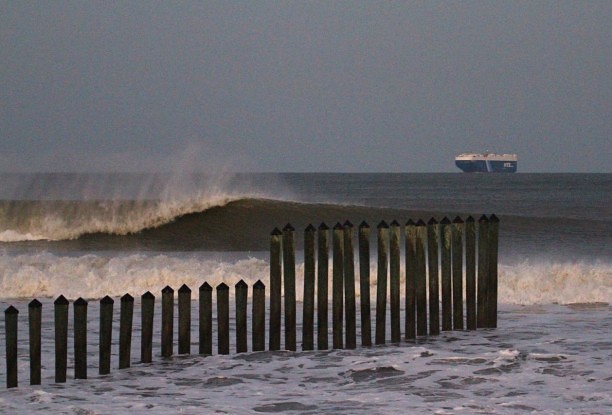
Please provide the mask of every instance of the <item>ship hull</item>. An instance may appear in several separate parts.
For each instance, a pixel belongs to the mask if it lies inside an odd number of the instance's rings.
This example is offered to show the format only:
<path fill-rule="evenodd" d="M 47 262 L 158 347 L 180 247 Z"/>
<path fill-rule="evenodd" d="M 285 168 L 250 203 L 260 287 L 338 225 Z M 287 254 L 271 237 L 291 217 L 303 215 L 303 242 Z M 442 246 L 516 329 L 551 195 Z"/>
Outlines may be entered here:
<path fill-rule="evenodd" d="M 464 172 L 469 173 L 515 173 L 517 170 L 517 161 L 493 160 L 456 160 L 455 165 Z"/>

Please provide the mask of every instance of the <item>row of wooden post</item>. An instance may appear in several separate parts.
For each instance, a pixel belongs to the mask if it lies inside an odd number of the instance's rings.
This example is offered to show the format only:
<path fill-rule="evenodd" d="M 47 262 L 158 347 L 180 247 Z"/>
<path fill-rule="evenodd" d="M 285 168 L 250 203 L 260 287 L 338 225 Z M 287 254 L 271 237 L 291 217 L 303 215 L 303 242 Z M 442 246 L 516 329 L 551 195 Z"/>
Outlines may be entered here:
<path fill-rule="evenodd" d="M 466 328 L 471 330 L 481 327 L 497 327 L 497 272 L 498 218 L 493 214 L 489 219 L 484 215 L 479 219 L 477 233 L 475 221 L 470 217 L 464 222 L 458 217 L 451 223 L 446 217 L 439 223 L 433 218 L 428 223 L 408 221 L 404 227 L 405 243 L 405 339 L 440 334 L 440 302 L 437 295 L 441 291 L 442 316 L 441 330 L 463 329 L 463 268 L 465 264 L 465 292 Z M 270 298 L 268 350 L 281 350 L 281 292 L 284 284 L 284 349 L 296 351 L 296 288 L 294 228 L 288 224 L 282 231 L 275 229 L 270 237 Z M 315 284 L 316 279 L 317 349 L 328 350 L 328 311 L 329 229 L 323 222 L 316 230 L 311 224 L 304 231 L 304 266 L 302 350 L 314 350 Z M 348 221 L 343 225 L 337 224 L 332 230 L 332 348 L 354 349 L 357 343 L 353 225 Z M 391 342 L 396 343 L 401 341 L 400 305 L 400 224 L 395 220 L 389 225 L 382 221 L 377 228 L 377 279 L 375 344 L 384 344 L 386 339 L 387 280 L 389 284 Z M 372 345 L 370 293 L 370 227 L 363 221 L 358 229 L 358 240 L 361 325 L 361 345 Z M 54 303 L 55 341 L 55 383 L 66 382 L 68 339 L 68 300 L 61 295 Z M 74 303 L 74 378 L 87 379 L 87 301 L 79 297 Z M 34 299 L 29 305 L 30 384 L 41 384 L 41 303 Z M 113 310 L 114 300 L 106 295 L 100 302 L 99 374 L 110 374 Z M 205 282 L 199 288 L 199 354 L 212 355 L 212 287 Z M 127 293 L 121 299 L 119 333 L 119 369 L 130 367 L 134 298 Z M 11 305 L 5 312 L 7 387 L 17 387 L 17 338 L 18 310 Z M 252 351 L 265 351 L 265 285 L 259 280 L 252 287 Z M 191 354 L 191 289 L 184 284 L 178 291 L 178 354 Z M 230 354 L 230 336 L 229 287 L 223 282 L 216 287 L 217 298 L 218 354 Z M 173 355 L 174 313 L 174 291 L 170 286 L 162 289 L 161 314 L 161 355 L 168 358 Z M 152 348 L 155 296 L 149 292 L 141 296 L 141 363 L 152 362 Z M 248 285 L 242 280 L 235 285 L 236 353 L 247 352 L 247 311 Z"/>

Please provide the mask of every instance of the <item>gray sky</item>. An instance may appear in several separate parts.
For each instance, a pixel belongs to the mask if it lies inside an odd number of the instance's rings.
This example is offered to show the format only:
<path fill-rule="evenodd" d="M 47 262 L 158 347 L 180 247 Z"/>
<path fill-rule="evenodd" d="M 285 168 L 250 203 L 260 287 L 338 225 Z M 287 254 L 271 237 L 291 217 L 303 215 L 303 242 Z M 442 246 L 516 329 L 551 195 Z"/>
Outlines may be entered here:
<path fill-rule="evenodd" d="M 612 1 L 459 1 L 455 2 L 329 1 L 0 1 L 0 171 L 144 171 L 177 169 L 254 171 L 455 172 L 454 156 L 462 151 L 518 152 L 520 172 L 612 172 Z"/>

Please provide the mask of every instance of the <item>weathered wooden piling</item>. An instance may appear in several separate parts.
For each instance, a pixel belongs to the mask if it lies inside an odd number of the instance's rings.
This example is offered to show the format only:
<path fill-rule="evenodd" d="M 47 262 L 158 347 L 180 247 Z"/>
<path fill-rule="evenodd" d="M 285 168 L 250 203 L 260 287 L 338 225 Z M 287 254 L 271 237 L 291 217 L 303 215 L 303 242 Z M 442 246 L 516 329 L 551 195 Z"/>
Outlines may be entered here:
<path fill-rule="evenodd" d="M 489 250 L 488 267 L 489 267 L 488 296 L 487 301 L 488 311 L 487 328 L 497 328 L 497 312 L 498 290 L 498 246 L 499 224 L 499 220 L 496 215 L 492 214 L 489 218 L 488 246 Z"/>
<path fill-rule="evenodd" d="M 488 318 L 487 313 L 489 308 L 487 304 L 488 300 L 489 266 L 489 243 L 488 218 L 483 214 L 478 221 L 478 253 L 477 296 L 477 328 L 483 328 L 487 327 Z"/>
<path fill-rule="evenodd" d="M 236 353 L 248 352 L 247 331 L 247 308 L 248 286 L 242 279 L 235 285 L 236 323 Z"/>
<path fill-rule="evenodd" d="M 212 324 L 213 326 L 212 317 L 212 287 L 205 281 L 199 288 L 199 354 L 212 355 Z"/>
<path fill-rule="evenodd" d="M 191 350 L 191 290 L 185 283 L 178 289 L 178 354 L 190 354 Z"/>
<path fill-rule="evenodd" d="M 430 335 L 438 335 L 440 332 L 440 326 L 439 281 L 439 259 L 440 237 L 440 226 L 434 217 L 428 221 L 427 228 L 427 248 L 429 284 L 428 290 L 429 294 L 429 331 Z"/>
<path fill-rule="evenodd" d="M 141 296 L 141 363 L 150 363 L 152 360 L 152 348 L 153 332 L 154 314 L 155 296 L 150 292 L 148 291 Z"/>
<path fill-rule="evenodd" d="M 41 330 L 42 304 L 37 299 L 33 299 L 28 306 L 29 330 L 29 347 L 30 369 L 30 385 L 39 385 L 41 382 Z"/>
<path fill-rule="evenodd" d="M 362 346 L 372 346 L 371 326 L 370 281 L 370 226 L 364 221 L 359 225 L 358 234 L 360 278 L 360 300 L 361 322 L 361 332 Z"/>
<path fill-rule="evenodd" d="M 218 354 L 229 354 L 229 344 L 230 340 L 229 329 L 229 288 L 225 283 L 221 283 L 216 287 L 217 293 L 217 311 L 218 333 Z"/>
<path fill-rule="evenodd" d="M 416 298 L 417 320 L 417 336 L 423 336 L 427 335 L 427 281 L 426 262 L 425 258 L 426 248 L 427 229 L 425 223 L 420 219 L 416 224 L 416 247 L 415 251 L 416 255 Z"/>
<path fill-rule="evenodd" d="M 333 259 L 332 282 L 332 320 L 333 324 L 332 331 L 333 349 L 343 349 L 343 313 L 344 307 L 343 302 L 344 280 L 343 282 L 344 273 L 343 269 L 344 263 L 344 255 L 343 228 L 341 224 L 337 223 L 333 229 Z"/>
<path fill-rule="evenodd" d="M 110 296 L 106 296 L 100 300 L 100 322 L 99 345 L 99 374 L 102 375 L 110 373 L 111 359 L 112 326 L 113 316 L 113 309 L 114 301 Z"/>
<path fill-rule="evenodd" d="M 121 297 L 120 312 L 119 346 L 119 369 L 128 368 L 131 364 L 131 346 L 132 336 L 133 318 L 134 298 L 128 293 L 127 293 Z"/>
<path fill-rule="evenodd" d="M 405 270 L 406 274 L 405 281 L 405 339 L 410 340 L 416 338 L 416 250 L 416 229 L 414 221 L 410 219 L 405 226 Z"/>
<path fill-rule="evenodd" d="M 390 306 L 391 328 L 391 343 L 399 343 L 401 340 L 400 303 L 400 224 L 395 220 L 390 223 L 390 267 L 389 271 L 390 277 Z"/>
<path fill-rule="evenodd" d="M 6 363 L 6 380 L 7 388 L 18 387 L 18 364 L 17 360 L 18 352 L 18 317 L 19 311 L 12 305 L 5 310 L 5 341 Z"/>
<path fill-rule="evenodd" d="M 88 302 L 82 298 L 78 298 L 73 304 L 74 334 L 74 367 L 75 379 L 87 379 L 87 314 Z"/>
<path fill-rule="evenodd" d="M 253 351 L 265 351 L 265 286 L 259 279 L 253 286 L 252 315 L 252 335 Z"/>
<path fill-rule="evenodd" d="M 284 317 L 285 327 L 285 350 L 296 351 L 296 285 L 295 280 L 296 276 L 295 265 L 295 254 L 294 233 L 295 229 L 288 223 L 283 229 L 283 240 L 282 244 L 283 250 L 284 299 L 285 313 Z"/>
<path fill-rule="evenodd" d="M 344 265 L 343 263 L 344 273 L 345 311 L 345 322 L 346 326 L 345 335 L 345 349 L 356 349 L 356 310 L 355 287 L 354 247 L 353 244 L 353 224 L 347 220 L 344 224 L 343 242 L 344 244 Z"/>
<path fill-rule="evenodd" d="M 270 288 L 269 343 L 269 350 L 272 351 L 280 350 L 281 338 L 281 308 L 282 278 L 281 255 L 281 239 L 282 233 L 277 227 L 271 232 L 270 239 Z"/>
<path fill-rule="evenodd" d="M 466 284 L 466 328 L 469 330 L 476 330 L 477 327 L 476 296 L 476 238 L 475 221 L 473 217 L 469 216 L 465 222 L 465 270 L 466 274 L 465 278 Z"/>
<path fill-rule="evenodd" d="M 451 265 L 452 257 L 451 249 L 452 243 L 452 229 L 450 221 L 446 216 L 440 223 L 441 243 L 441 286 L 442 308 L 442 331 L 452 330 L 452 269 Z"/>
<path fill-rule="evenodd" d="M 313 350 L 314 346 L 314 313 L 315 291 L 315 235 L 316 229 L 311 223 L 304 231 L 304 283 L 303 306 L 302 341 L 302 350 Z"/>
<path fill-rule="evenodd" d="M 67 346 L 68 324 L 68 312 L 69 302 L 62 294 L 54 301 L 55 345 L 55 383 L 62 383 L 66 382 L 67 358 Z"/>
<path fill-rule="evenodd" d="M 329 228 L 325 223 L 321 223 L 318 228 L 317 237 L 317 313 L 317 350 L 328 350 L 328 286 L 329 246 Z"/>
<path fill-rule="evenodd" d="M 453 314 L 453 330 L 463 330 L 464 326 L 463 323 L 463 247 L 464 221 L 458 216 L 453 220 L 452 229 L 452 292 Z"/>
<path fill-rule="evenodd" d="M 174 291 L 170 286 L 166 286 L 162 291 L 162 306 L 161 310 L 162 314 L 161 319 L 161 351 L 162 357 L 170 357 L 173 353 L 173 334 L 174 312 Z"/>
<path fill-rule="evenodd" d="M 377 282 L 376 326 L 376 334 L 375 343 L 378 345 L 385 343 L 386 331 L 386 312 L 387 290 L 388 266 L 388 252 L 389 228 L 385 221 L 381 221 L 377 227 L 377 249 L 378 259 Z"/>

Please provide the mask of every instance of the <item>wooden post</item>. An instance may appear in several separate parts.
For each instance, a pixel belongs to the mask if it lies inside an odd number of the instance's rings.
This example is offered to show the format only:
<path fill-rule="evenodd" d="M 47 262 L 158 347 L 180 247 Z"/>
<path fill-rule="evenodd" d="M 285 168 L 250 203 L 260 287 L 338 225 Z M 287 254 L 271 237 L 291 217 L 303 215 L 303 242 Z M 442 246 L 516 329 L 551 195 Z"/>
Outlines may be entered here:
<path fill-rule="evenodd" d="M 253 351 L 265 351 L 265 285 L 259 280 L 253 286 L 252 317 L 252 335 Z"/>
<path fill-rule="evenodd" d="M 333 261 L 332 284 L 332 296 L 333 346 L 334 349 L 343 349 L 343 299 L 344 283 L 343 279 L 344 275 L 343 267 L 344 263 L 344 253 L 343 228 L 341 224 L 337 223 L 333 229 Z"/>
<path fill-rule="evenodd" d="M 314 346 L 314 312 L 315 290 L 315 235 L 316 229 L 310 223 L 304 232 L 304 286 L 303 309 L 303 323 L 302 350 L 313 350 Z"/>
<path fill-rule="evenodd" d="M 217 309 L 218 331 L 218 354 L 229 354 L 229 288 L 225 283 L 221 283 L 216 287 L 217 293 Z"/>
<path fill-rule="evenodd" d="M 132 334 L 133 318 L 134 298 L 128 293 L 127 293 L 121 297 L 120 314 L 119 346 L 119 369 L 128 368 L 131 364 L 131 348 Z"/>
<path fill-rule="evenodd" d="M 440 332 L 440 326 L 439 281 L 439 257 L 440 235 L 440 226 L 434 218 L 430 218 L 427 227 L 428 260 L 429 288 L 429 331 L 431 335 L 438 335 Z"/>
<path fill-rule="evenodd" d="M 405 283 L 405 336 L 406 340 L 411 340 L 416 338 L 416 227 L 414 221 L 410 219 L 405 226 L 405 268 L 406 272 Z"/>
<path fill-rule="evenodd" d="M 212 287 L 205 281 L 199 288 L 199 354 L 212 355 Z"/>
<path fill-rule="evenodd" d="M 318 241 L 317 280 L 317 346 L 318 350 L 328 350 L 328 287 L 329 247 L 329 228 L 325 223 L 321 223 L 318 229 L 318 233 L 317 237 Z"/>
<path fill-rule="evenodd" d="M 477 327 L 482 328 L 487 327 L 487 312 L 488 308 L 487 304 L 488 296 L 489 262 L 488 229 L 489 221 L 485 215 L 482 215 L 478 221 L 478 266 L 477 299 Z"/>
<path fill-rule="evenodd" d="M 442 331 L 452 330 L 452 279 L 451 256 L 452 230 L 449 219 L 446 217 L 440 222 L 441 228 L 441 237 L 442 241 L 441 248 L 441 283 L 442 305 Z"/>
<path fill-rule="evenodd" d="M 68 312 L 69 302 L 62 294 L 54 301 L 55 327 L 55 383 L 62 383 L 66 382 L 67 358 L 67 345 L 68 323 Z"/>
<path fill-rule="evenodd" d="M 381 221 L 377 227 L 377 249 L 378 259 L 377 282 L 376 326 L 376 337 L 375 341 L 377 345 L 384 344 L 386 335 L 386 311 L 387 289 L 388 267 L 388 252 L 389 228 L 385 221 Z"/>
<path fill-rule="evenodd" d="M 106 296 L 100 300 L 100 322 L 99 345 L 99 375 L 110 374 L 111 351 L 112 333 L 113 309 L 114 301 L 110 296 Z"/>
<path fill-rule="evenodd" d="M 162 296 L 161 337 L 161 351 L 162 357 L 170 357 L 173 353 L 173 332 L 174 310 L 174 291 L 170 286 L 166 286 L 162 291 Z"/>
<path fill-rule="evenodd" d="M 269 349 L 271 351 L 280 350 L 281 336 L 281 306 L 282 280 L 281 257 L 281 240 L 282 232 L 276 227 L 272 232 L 270 238 L 270 308 Z"/>
<path fill-rule="evenodd" d="M 452 231 L 452 291 L 453 313 L 453 330 L 463 330 L 464 327 L 463 322 L 463 245 L 464 223 L 462 219 L 458 216 L 453 220 Z"/>
<path fill-rule="evenodd" d="M 466 326 L 468 330 L 474 330 L 477 328 L 476 311 L 476 259 L 475 242 L 476 238 L 475 227 L 475 219 L 470 215 L 465 222 L 465 239 L 466 283 Z"/>
<path fill-rule="evenodd" d="M 498 290 L 498 246 L 499 224 L 499 219 L 494 214 L 489 217 L 489 236 L 488 240 L 489 248 L 489 256 L 488 261 L 489 265 L 488 294 L 487 302 L 488 312 L 487 327 L 492 328 L 497 328 L 497 312 Z"/>
<path fill-rule="evenodd" d="M 296 297 L 295 278 L 296 274 L 295 269 L 295 254 L 294 233 L 295 229 L 288 223 L 283 229 L 283 266 L 284 282 L 285 328 L 285 350 L 296 351 Z"/>
<path fill-rule="evenodd" d="M 236 317 L 236 353 L 248 352 L 247 333 L 247 308 L 248 286 L 242 279 L 235 285 Z"/>
<path fill-rule="evenodd" d="M 395 219 L 390 225 L 390 304 L 391 326 L 391 343 L 399 343 L 401 340 L 400 304 L 400 225 Z"/>
<path fill-rule="evenodd" d="M 180 354 L 190 354 L 191 350 L 191 289 L 184 283 L 178 290 L 178 352 Z"/>
<path fill-rule="evenodd" d="M 425 223 L 421 220 L 419 220 L 416 225 L 416 270 L 416 297 L 417 319 L 417 336 L 423 336 L 427 335 L 427 278 L 425 257 L 426 247 L 427 229 Z"/>
<path fill-rule="evenodd" d="M 30 360 L 30 385 L 41 385 L 41 319 L 42 305 L 36 298 L 28 304 L 29 320 L 29 338 Z"/>
<path fill-rule="evenodd" d="M 359 226 L 359 234 L 358 238 L 359 242 L 360 289 L 361 326 L 361 330 L 362 346 L 372 346 L 371 325 L 370 282 L 370 227 L 364 220 Z"/>
<path fill-rule="evenodd" d="M 141 296 L 141 363 L 150 363 L 152 360 L 152 348 L 153 332 L 154 314 L 155 296 L 150 292 L 148 291 Z"/>
<path fill-rule="evenodd" d="M 18 315 L 19 311 L 13 306 L 9 306 L 5 311 L 5 344 L 6 350 L 6 380 L 7 388 L 18 387 L 18 365 L 17 361 L 18 351 Z"/>
<path fill-rule="evenodd" d="M 356 349 L 356 311 L 355 288 L 354 250 L 353 243 L 353 224 L 347 220 L 344 224 L 343 243 L 344 241 L 344 262 L 343 266 L 344 270 L 345 311 L 345 321 L 346 325 L 345 340 L 345 347 L 348 349 Z"/>
<path fill-rule="evenodd" d="M 75 379 L 87 379 L 87 311 L 88 303 L 83 298 L 79 298 L 73 303 L 74 333 L 74 363 Z"/>

